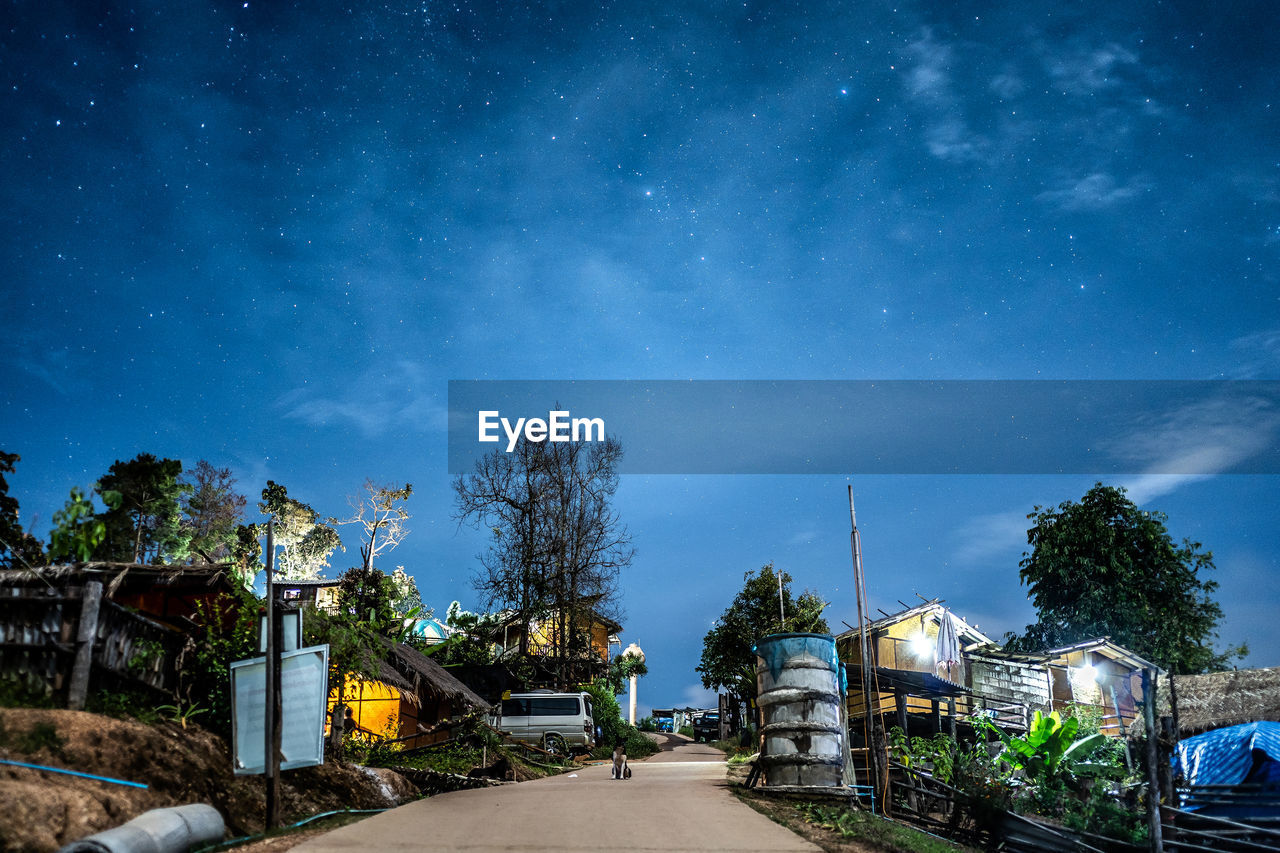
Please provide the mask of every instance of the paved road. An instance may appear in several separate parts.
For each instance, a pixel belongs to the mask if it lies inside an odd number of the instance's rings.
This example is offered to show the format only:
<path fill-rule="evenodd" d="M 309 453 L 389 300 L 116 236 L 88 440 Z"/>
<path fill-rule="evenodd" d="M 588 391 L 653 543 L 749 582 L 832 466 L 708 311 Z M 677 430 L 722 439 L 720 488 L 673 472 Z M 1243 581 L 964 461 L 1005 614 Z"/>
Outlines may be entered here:
<path fill-rule="evenodd" d="M 294 848 L 293 853 L 396 853 L 400 851 L 664 851 L 818 851 L 814 846 L 737 801 L 725 786 L 723 753 L 668 734 L 662 752 L 644 761 L 633 763 L 631 780 L 611 780 L 609 765 L 585 767 L 570 773 L 529 782 L 479 790 L 456 792 L 420 800 L 317 837 Z"/>

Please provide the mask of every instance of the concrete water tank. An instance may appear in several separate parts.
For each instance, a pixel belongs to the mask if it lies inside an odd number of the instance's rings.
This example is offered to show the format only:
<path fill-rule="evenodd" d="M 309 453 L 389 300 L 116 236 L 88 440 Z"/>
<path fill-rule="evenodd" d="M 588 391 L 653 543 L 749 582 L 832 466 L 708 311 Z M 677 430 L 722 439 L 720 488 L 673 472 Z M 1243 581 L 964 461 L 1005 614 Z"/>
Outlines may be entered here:
<path fill-rule="evenodd" d="M 763 747 L 758 761 L 764 773 L 766 787 L 784 786 L 841 787 L 844 758 L 841 707 L 844 697 L 834 637 L 825 634 L 793 633 L 769 635 L 756 643 L 758 703 L 763 719 Z"/>

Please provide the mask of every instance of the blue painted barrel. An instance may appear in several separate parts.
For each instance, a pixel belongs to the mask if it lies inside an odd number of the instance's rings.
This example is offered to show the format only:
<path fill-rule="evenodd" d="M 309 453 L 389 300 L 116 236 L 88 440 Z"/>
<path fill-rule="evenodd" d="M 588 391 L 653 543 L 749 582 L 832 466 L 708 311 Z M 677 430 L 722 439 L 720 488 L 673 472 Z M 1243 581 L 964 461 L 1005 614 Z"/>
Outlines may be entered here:
<path fill-rule="evenodd" d="M 824 634 L 792 633 L 770 635 L 756 643 L 758 703 L 763 719 L 763 747 L 759 760 L 767 786 L 841 787 L 844 763 L 843 732 L 840 711 L 844 698 L 834 636 Z"/>

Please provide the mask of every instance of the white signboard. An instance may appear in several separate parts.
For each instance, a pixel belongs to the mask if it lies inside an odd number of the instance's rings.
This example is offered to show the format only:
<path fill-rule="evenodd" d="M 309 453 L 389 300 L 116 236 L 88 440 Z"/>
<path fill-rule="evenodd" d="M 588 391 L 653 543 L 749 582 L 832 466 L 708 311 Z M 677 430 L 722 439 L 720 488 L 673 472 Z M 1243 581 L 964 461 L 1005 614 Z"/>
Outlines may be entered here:
<path fill-rule="evenodd" d="M 324 729 L 328 696 L 327 673 L 329 646 L 322 645 L 281 653 L 282 737 L 282 770 L 323 764 Z M 230 664 L 232 697 L 233 759 L 234 772 L 238 775 L 264 774 L 265 770 L 265 737 L 266 657 L 262 656 Z"/>
<path fill-rule="evenodd" d="M 282 652 L 294 651 L 301 647 L 302 627 L 302 612 L 297 610 L 281 610 L 276 612 L 276 618 L 281 619 L 283 629 L 282 633 L 283 639 Z M 265 614 L 260 617 L 259 651 L 265 654 L 267 641 L 267 620 Z"/>

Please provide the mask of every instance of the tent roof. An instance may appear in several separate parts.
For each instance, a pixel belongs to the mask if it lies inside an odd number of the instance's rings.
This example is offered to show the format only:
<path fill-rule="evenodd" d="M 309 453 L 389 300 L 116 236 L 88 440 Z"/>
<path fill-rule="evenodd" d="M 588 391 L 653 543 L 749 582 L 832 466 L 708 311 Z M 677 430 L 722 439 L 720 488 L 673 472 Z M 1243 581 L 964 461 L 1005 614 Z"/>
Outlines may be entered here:
<path fill-rule="evenodd" d="M 1253 766 L 1255 750 L 1260 750 L 1274 761 L 1280 761 L 1280 722 L 1257 722 L 1214 730 L 1179 741 L 1174 759 L 1174 769 L 1182 773 L 1188 784 L 1196 786 L 1215 785 L 1235 785 L 1243 781 Z"/>

